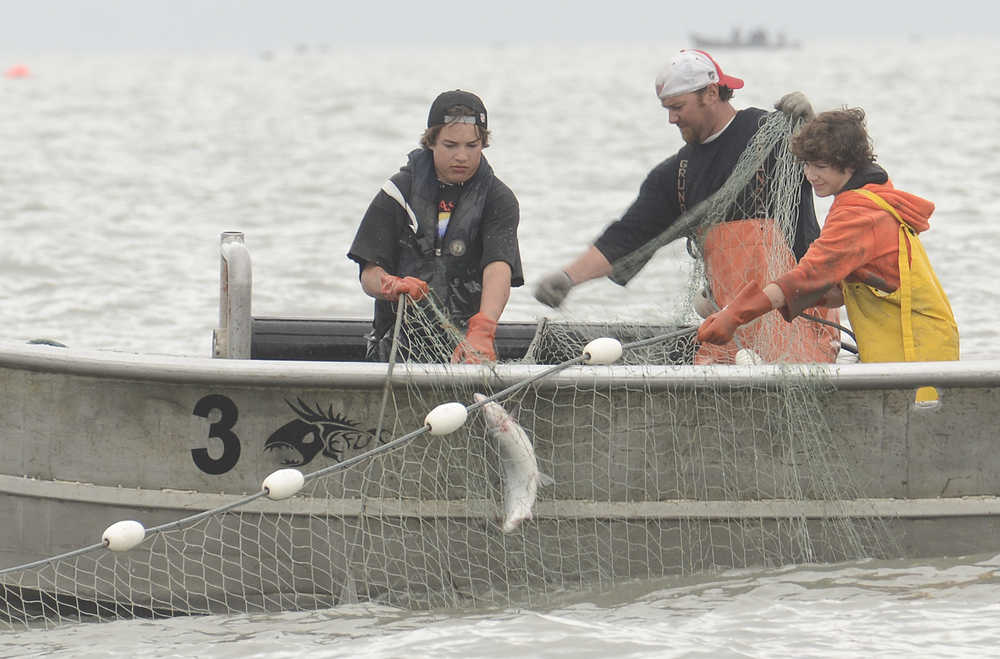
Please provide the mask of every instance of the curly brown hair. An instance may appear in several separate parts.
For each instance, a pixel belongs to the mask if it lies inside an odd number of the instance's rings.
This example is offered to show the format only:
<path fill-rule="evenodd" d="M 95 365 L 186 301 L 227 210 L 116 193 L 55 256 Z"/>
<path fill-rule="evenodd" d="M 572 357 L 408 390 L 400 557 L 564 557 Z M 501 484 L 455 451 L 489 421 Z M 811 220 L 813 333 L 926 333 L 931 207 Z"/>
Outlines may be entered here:
<path fill-rule="evenodd" d="M 864 109 L 859 108 L 844 108 L 844 109 L 822 112 L 806 123 L 792 139 L 790 145 L 791 152 L 800 160 L 806 162 L 823 162 L 840 170 L 859 169 L 875 161 L 872 142 L 866 130 Z"/>
<path fill-rule="evenodd" d="M 426 129 L 420 140 L 420 145 L 425 148 L 429 148 L 435 144 L 441 129 L 447 124 L 437 124 Z M 449 116 L 477 116 L 476 111 L 464 105 L 457 105 L 447 108 L 445 114 Z M 483 148 L 487 148 L 489 144 L 489 131 L 477 124 L 476 129 Z"/>

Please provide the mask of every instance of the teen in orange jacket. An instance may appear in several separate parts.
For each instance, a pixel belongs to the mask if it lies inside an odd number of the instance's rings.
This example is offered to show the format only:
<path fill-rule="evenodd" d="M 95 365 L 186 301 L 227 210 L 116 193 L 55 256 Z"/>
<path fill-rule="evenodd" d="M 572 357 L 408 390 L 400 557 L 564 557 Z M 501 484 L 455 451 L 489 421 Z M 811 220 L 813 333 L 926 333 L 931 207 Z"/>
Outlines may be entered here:
<path fill-rule="evenodd" d="M 927 230 L 934 203 L 894 187 L 884 169 L 875 164 L 862 108 L 823 112 L 805 125 L 792 141 L 790 150 L 805 163 L 805 174 L 818 197 L 836 195 L 819 236 L 796 266 L 763 288 L 749 283 L 726 308 L 708 317 L 697 331 L 700 342 L 726 343 L 738 327 L 776 308 L 789 321 L 810 305 L 845 306 L 858 343 L 861 362 L 956 360 L 959 354 L 958 331 L 948 300 L 928 261 L 917 234 Z"/>

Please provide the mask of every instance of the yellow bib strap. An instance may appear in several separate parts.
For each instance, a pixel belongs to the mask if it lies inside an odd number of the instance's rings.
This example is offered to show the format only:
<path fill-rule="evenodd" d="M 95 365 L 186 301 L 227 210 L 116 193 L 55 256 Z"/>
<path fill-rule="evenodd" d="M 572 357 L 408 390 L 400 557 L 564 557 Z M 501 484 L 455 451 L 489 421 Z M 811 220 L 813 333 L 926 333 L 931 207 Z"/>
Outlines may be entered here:
<path fill-rule="evenodd" d="M 916 361 L 916 353 L 913 334 L 912 321 L 912 283 L 910 265 L 909 242 L 906 237 L 906 232 L 911 229 L 903 220 L 897 211 L 879 195 L 867 189 L 857 189 L 856 191 L 870 199 L 883 209 L 890 213 L 900 224 L 898 262 L 900 282 L 900 294 L 899 298 L 902 336 L 902 345 L 905 361 Z"/>
<path fill-rule="evenodd" d="M 900 225 L 899 236 L 898 264 L 900 281 L 899 296 L 902 348 L 905 361 L 917 361 L 912 319 L 912 277 L 910 265 L 910 243 L 908 239 L 908 235 L 916 238 L 916 232 L 907 224 L 903 220 L 897 211 L 882 197 L 868 189 L 856 189 L 857 192 L 867 197 L 894 217 Z M 932 387 L 920 387 L 916 393 L 916 402 L 938 400 L 937 390 Z"/>

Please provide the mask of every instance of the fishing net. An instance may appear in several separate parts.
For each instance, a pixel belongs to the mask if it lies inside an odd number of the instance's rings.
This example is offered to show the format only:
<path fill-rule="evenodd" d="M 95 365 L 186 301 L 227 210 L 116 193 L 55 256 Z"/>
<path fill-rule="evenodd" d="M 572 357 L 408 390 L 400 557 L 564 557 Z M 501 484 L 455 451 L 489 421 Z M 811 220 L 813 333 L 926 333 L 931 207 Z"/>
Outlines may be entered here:
<path fill-rule="evenodd" d="M 433 299 L 400 305 L 385 382 L 365 394 L 371 431 L 329 435 L 341 444 L 334 465 L 306 471 L 305 485 L 296 497 L 277 503 L 258 493 L 213 510 L 148 528 L 146 540 L 128 552 L 111 552 L 99 544 L 25 566 L 0 570 L 0 623 L 15 629 L 84 620 L 305 609 L 369 601 L 406 608 L 536 606 L 564 595 L 609 587 L 628 581 L 798 563 L 837 561 L 884 555 L 892 541 L 881 517 L 865 507 L 843 456 L 849 453 L 824 416 L 830 384 L 798 354 L 784 360 L 767 346 L 768 332 L 748 333 L 737 346 L 773 363 L 752 369 L 699 369 L 690 303 L 711 281 L 712 262 L 700 259 L 721 221 L 738 216 L 770 229 L 767 274 L 777 274 L 785 258 L 802 175 L 783 146 L 791 127 L 781 114 L 770 116 L 727 184 L 647 248 L 616 265 L 616 276 L 631 276 L 661 245 L 690 236 L 693 255 L 690 291 L 683 303 L 651 323 L 597 322 L 568 318 L 541 321 L 516 360 L 488 368 L 444 364 L 462 337 Z M 509 533 L 503 533 L 505 468 L 498 443 L 472 398 L 478 391 L 501 403 L 530 438 L 539 471 L 552 481 L 538 487 L 532 517 Z M 452 400 L 468 406 L 468 420 L 451 433 L 435 434 L 426 423 L 427 413 Z M 303 418 L 335 420 L 322 401 L 358 392 L 304 391 L 296 405 Z M 592 339 L 612 336 L 624 345 L 615 366 L 586 365 Z M 811 326 L 798 340 L 823 340 Z M 781 349 L 790 354 L 801 347 L 786 340 Z M 728 352 L 712 360 L 736 359 Z"/>

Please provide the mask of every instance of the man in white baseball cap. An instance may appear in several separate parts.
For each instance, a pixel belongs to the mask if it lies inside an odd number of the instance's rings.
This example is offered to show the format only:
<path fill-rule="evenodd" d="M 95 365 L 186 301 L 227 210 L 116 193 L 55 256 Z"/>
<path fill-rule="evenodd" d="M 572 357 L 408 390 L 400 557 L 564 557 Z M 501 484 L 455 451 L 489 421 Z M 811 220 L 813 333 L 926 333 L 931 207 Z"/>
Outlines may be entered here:
<path fill-rule="evenodd" d="M 535 298 L 550 307 L 559 307 L 573 287 L 588 280 L 606 276 L 623 286 L 640 268 L 634 268 L 627 274 L 615 273 L 612 264 L 638 250 L 668 228 L 683 214 L 718 191 L 728 179 L 744 151 L 759 129 L 769 111 L 752 107 L 737 111 L 731 104 L 734 90 L 743 88 L 744 80 L 727 74 L 709 54 L 701 50 L 685 49 L 676 54 L 655 78 L 655 92 L 661 104 L 668 112 L 669 123 L 677 125 L 686 144 L 677 152 L 652 169 L 641 186 L 637 197 L 621 218 L 608 226 L 592 245 L 573 261 L 542 278 L 535 289 Z M 798 214 L 789 246 L 797 261 L 819 233 L 811 188 L 800 173 L 793 184 L 800 187 Z M 814 112 L 802 92 L 793 92 L 782 97 L 774 106 L 795 120 L 809 119 Z M 746 218 L 734 217 L 723 225 L 734 225 Z M 741 240 L 734 232 L 731 240 Z M 726 302 L 715 297 L 720 306 Z"/>
<path fill-rule="evenodd" d="M 673 57 L 669 65 L 662 69 L 656 79 L 656 89 L 658 97 L 662 99 L 696 91 L 714 83 L 735 90 L 744 87 L 743 80 L 723 73 L 720 67 L 708 53 L 694 49 L 684 49 Z"/>
<path fill-rule="evenodd" d="M 723 73 L 718 64 L 704 51 L 688 49 L 680 51 L 658 75 L 655 83 L 656 93 L 664 108 L 668 110 L 670 123 L 677 125 L 685 142 L 692 144 L 702 143 L 725 127 L 737 113 L 729 102 L 733 95 L 733 91 L 744 86 L 743 80 Z"/>

